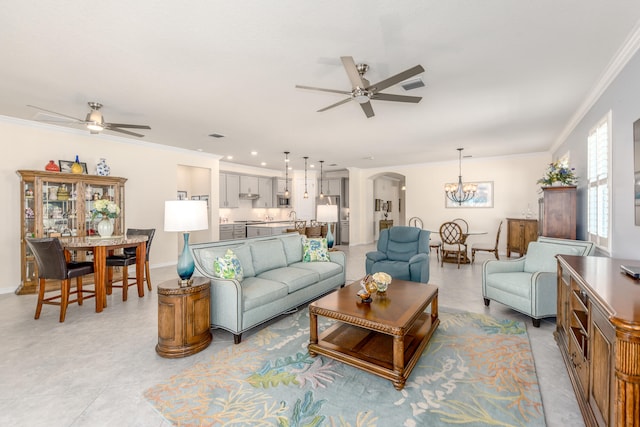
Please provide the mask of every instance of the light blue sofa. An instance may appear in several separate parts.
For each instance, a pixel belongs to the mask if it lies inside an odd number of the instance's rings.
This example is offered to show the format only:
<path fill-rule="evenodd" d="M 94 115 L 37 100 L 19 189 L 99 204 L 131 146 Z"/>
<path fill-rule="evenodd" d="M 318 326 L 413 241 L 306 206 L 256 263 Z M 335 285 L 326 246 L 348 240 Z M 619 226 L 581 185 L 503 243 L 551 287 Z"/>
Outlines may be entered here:
<path fill-rule="evenodd" d="M 540 327 L 540 319 L 557 315 L 557 261 L 555 256 L 559 254 L 583 256 L 594 254 L 595 246 L 592 242 L 551 238 L 545 237 L 539 237 L 537 241 L 529 244 L 526 255 L 518 259 L 512 260 L 489 260 L 484 262 L 482 274 L 482 291 L 485 305 L 489 306 L 491 300 L 504 304 L 532 318 L 534 327 Z"/>
<path fill-rule="evenodd" d="M 378 272 L 385 272 L 397 279 L 417 282 L 428 283 L 429 279 L 429 243 L 430 231 L 408 226 L 395 226 L 388 229 L 381 230 L 376 251 L 366 253 L 365 268 L 367 274 L 372 274 Z"/>
<path fill-rule="evenodd" d="M 344 285 L 346 276 L 346 260 L 344 252 L 334 251 L 329 252 L 330 262 L 303 262 L 303 237 L 296 232 L 275 236 L 213 242 L 189 245 L 197 268 L 194 275 L 211 278 L 211 326 L 228 330 L 234 334 L 234 340 L 236 344 L 240 343 L 242 333 L 275 317 L 327 293 L 333 289 Z M 242 266 L 244 276 L 243 280 L 215 278 L 214 273 L 214 262 L 217 257 L 224 257 L 227 249 L 231 249 L 237 256 Z"/>

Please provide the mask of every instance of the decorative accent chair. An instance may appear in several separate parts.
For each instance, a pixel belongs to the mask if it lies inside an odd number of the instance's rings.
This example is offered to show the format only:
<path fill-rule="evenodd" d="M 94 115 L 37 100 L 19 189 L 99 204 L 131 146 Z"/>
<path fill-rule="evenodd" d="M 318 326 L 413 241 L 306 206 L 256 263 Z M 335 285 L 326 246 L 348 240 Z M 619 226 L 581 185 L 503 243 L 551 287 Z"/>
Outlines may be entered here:
<path fill-rule="evenodd" d="M 464 241 L 464 236 L 460 225 L 454 222 L 445 222 L 440 226 L 439 233 L 442 241 L 440 258 L 441 268 L 444 264 L 445 258 L 455 256 L 457 259 L 457 266 L 460 267 L 460 263 L 466 259 L 467 250 Z"/>
<path fill-rule="evenodd" d="M 493 253 L 496 259 L 499 260 L 498 247 L 501 230 L 502 225 L 504 221 L 500 221 L 497 232 L 496 236 L 495 245 L 491 243 L 482 242 L 474 243 L 471 246 L 472 263 L 476 262 L 475 261 L 475 255 L 476 251 L 485 251 L 491 253 Z"/>
<path fill-rule="evenodd" d="M 95 297 L 95 291 L 82 289 L 82 276 L 94 273 L 93 262 L 67 262 L 64 249 L 57 238 L 36 238 L 27 240 L 27 244 L 35 257 L 38 268 L 39 286 L 37 306 L 34 318 L 39 319 L 43 304 L 60 305 L 60 314 L 59 321 L 64 323 L 68 304 L 75 303 L 82 305 L 84 299 Z M 60 280 L 61 284 L 60 292 L 45 298 L 46 284 L 47 279 L 52 280 Z M 71 278 L 76 278 L 76 291 L 71 290 Z M 69 300 L 70 295 L 78 295 L 75 299 Z"/>
<path fill-rule="evenodd" d="M 381 229 L 376 251 L 368 252 L 365 259 L 366 274 L 372 274 L 378 272 L 385 272 L 395 279 L 405 280 L 417 282 L 428 283 L 429 277 L 429 239 L 430 231 L 408 226 L 395 226 L 388 229 Z"/>
<path fill-rule="evenodd" d="M 593 242 L 543 237 L 539 237 L 537 241 L 529 243 L 526 256 L 513 260 L 488 260 L 484 262 L 482 274 L 482 290 L 485 306 L 489 306 L 491 300 L 504 304 L 532 318 L 534 328 L 540 326 L 540 319 L 557 316 L 557 265 L 556 254 L 584 256 L 593 254 L 595 247 Z"/>
<path fill-rule="evenodd" d="M 125 302 L 127 299 L 129 286 L 136 285 L 136 281 L 129 282 L 128 269 L 129 265 L 135 265 L 137 261 L 135 248 L 124 248 L 122 254 L 108 255 L 106 263 L 108 269 L 107 294 L 112 294 L 112 287 L 123 288 L 122 297 Z M 155 229 L 127 229 L 126 236 L 147 236 L 146 246 L 145 267 L 145 279 L 149 291 L 153 290 L 150 278 L 149 255 L 152 241 L 155 233 Z M 113 267 L 122 267 L 122 280 L 120 285 L 113 285 Z"/>

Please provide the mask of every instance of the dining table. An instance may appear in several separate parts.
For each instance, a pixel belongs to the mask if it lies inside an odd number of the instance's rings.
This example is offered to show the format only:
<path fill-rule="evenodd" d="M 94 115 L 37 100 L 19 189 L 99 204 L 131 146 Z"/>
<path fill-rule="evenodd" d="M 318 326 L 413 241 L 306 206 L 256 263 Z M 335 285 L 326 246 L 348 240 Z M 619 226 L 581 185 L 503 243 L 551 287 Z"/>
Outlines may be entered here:
<path fill-rule="evenodd" d="M 470 231 L 462 232 L 462 237 L 461 235 L 460 243 L 466 246 L 466 242 L 468 237 L 472 236 L 481 235 L 485 235 L 489 233 L 487 231 L 475 230 Z M 467 252 L 465 251 L 464 257 L 461 261 L 462 264 L 470 264 L 471 260 L 469 257 Z M 457 258 L 448 258 L 443 261 L 448 262 L 457 263 Z M 431 234 L 439 237 L 439 227 L 434 229 L 438 231 L 431 231 Z"/>
<path fill-rule="evenodd" d="M 139 298 L 144 296 L 144 279 L 146 252 L 146 246 L 147 236 L 129 236 L 121 235 L 106 237 L 95 236 L 71 237 L 61 237 L 60 241 L 66 252 L 67 259 L 72 259 L 71 251 L 89 251 L 93 252 L 95 295 L 95 312 L 102 312 L 103 308 L 107 306 L 106 294 L 107 274 L 108 273 L 106 264 L 107 256 L 114 253 L 118 249 L 136 247 L 136 279 Z"/>

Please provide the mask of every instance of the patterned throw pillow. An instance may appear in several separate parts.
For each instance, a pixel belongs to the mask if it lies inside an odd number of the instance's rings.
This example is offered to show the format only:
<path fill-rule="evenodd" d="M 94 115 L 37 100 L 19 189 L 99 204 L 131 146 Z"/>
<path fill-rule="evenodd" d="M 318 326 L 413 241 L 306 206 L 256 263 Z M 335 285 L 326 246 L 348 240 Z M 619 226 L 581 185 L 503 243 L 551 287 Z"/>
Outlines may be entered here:
<path fill-rule="evenodd" d="M 330 261 L 328 250 L 327 242 L 326 238 L 310 238 L 308 239 L 304 239 L 303 246 L 303 262 L 326 262 Z"/>
<path fill-rule="evenodd" d="M 243 270 L 238 258 L 232 250 L 228 249 L 223 258 L 217 257 L 214 262 L 214 276 L 217 277 L 227 279 L 235 279 L 239 281 L 243 281 Z"/>

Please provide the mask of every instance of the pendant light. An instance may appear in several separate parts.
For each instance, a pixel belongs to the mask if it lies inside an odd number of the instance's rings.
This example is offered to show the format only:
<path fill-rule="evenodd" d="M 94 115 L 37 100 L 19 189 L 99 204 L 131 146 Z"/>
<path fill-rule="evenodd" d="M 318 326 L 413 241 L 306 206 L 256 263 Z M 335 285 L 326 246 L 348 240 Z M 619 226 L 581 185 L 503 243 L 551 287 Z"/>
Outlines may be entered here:
<path fill-rule="evenodd" d="M 459 169 L 458 184 L 450 184 L 452 183 L 445 184 L 445 192 L 448 199 L 460 206 L 465 202 L 472 199 L 475 195 L 477 190 L 477 185 L 469 183 L 463 183 L 462 179 L 461 168 L 461 164 L 462 152 L 463 148 L 458 148 L 459 154 Z"/>
<path fill-rule="evenodd" d="M 319 197 L 322 199 L 324 197 L 323 190 L 323 165 L 324 161 L 322 160 L 320 160 L 320 170 L 321 168 L 320 177 L 320 192 Z"/>
<path fill-rule="evenodd" d="M 289 161 L 288 156 L 290 152 L 288 151 L 284 151 L 285 157 L 285 190 L 284 195 L 285 197 L 289 197 L 288 180 L 288 169 Z"/>
<path fill-rule="evenodd" d="M 305 179 L 305 190 L 303 196 L 304 199 L 308 199 L 309 195 L 308 196 L 307 185 L 307 166 L 308 156 L 306 156 L 304 157 L 305 163 L 304 169 Z"/>

